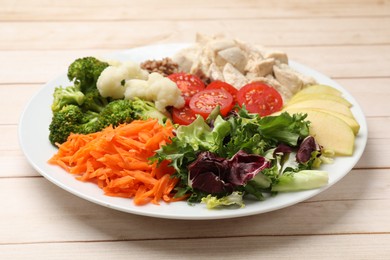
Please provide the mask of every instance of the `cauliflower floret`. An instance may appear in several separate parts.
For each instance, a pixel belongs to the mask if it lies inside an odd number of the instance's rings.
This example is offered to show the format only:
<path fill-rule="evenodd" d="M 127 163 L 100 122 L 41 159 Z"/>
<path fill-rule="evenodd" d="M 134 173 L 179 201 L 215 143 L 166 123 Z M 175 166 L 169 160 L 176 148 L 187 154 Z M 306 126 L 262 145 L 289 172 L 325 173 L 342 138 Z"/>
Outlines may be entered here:
<path fill-rule="evenodd" d="M 158 73 L 153 72 L 149 76 L 147 80 L 135 79 L 127 80 L 125 84 L 125 94 L 124 92 L 125 99 L 132 99 L 136 97 L 150 101 L 154 101 L 157 109 L 162 112 L 165 112 L 167 106 L 172 106 L 178 108 L 183 107 L 185 103 L 184 99 L 181 94 L 181 92 L 177 86 L 174 82 Z"/>
<path fill-rule="evenodd" d="M 101 96 L 106 97 L 111 97 L 115 99 L 119 99 L 124 98 L 125 89 L 124 84 L 125 81 L 131 79 L 147 79 L 149 74 L 146 70 L 142 70 L 138 64 L 130 61 L 128 61 L 121 63 L 113 63 L 105 69 L 101 73 L 97 81 L 97 87 Z"/>

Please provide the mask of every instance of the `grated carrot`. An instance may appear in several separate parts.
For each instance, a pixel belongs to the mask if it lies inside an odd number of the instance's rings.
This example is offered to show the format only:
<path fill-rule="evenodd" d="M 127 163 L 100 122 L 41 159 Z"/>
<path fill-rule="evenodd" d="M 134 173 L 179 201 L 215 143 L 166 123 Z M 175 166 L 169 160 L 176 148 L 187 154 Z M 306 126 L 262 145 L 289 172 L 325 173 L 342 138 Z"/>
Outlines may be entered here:
<path fill-rule="evenodd" d="M 58 151 L 48 162 L 61 167 L 70 173 L 76 175 L 78 180 L 93 182 L 103 189 L 104 193 L 109 196 L 132 198 L 136 205 L 143 205 L 149 203 L 159 204 L 160 201 L 171 202 L 186 199 L 184 198 L 174 198 L 173 189 L 178 182 L 177 178 L 171 177 L 175 170 L 169 166 L 169 162 L 165 161 L 159 164 L 150 162 L 149 158 L 154 155 L 156 150 L 168 142 L 173 135 L 173 125 L 169 120 L 164 127 L 154 119 L 147 120 L 136 120 L 128 124 L 124 124 L 114 127 L 110 126 L 99 132 L 85 135 L 79 134 L 71 134 L 65 143 L 59 145 Z"/>

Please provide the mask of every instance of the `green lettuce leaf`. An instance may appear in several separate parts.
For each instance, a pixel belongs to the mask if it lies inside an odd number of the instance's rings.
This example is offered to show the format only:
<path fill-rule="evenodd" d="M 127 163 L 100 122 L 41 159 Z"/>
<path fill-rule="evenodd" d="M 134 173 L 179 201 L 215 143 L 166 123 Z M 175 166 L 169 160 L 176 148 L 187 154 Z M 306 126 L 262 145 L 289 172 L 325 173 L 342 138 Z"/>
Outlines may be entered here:
<path fill-rule="evenodd" d="M 287 192 L 305 190 L 314 189 L 322 187 L 328 184 L 328 174 L 326 171 L 316 170 L 301 170 L 303 171 L 295 172 L 285 173 L 279 177 L 277 183 L 273 185 L 271 190 L 277 192 Z"/>
<path fill-rule="evenodd" d="M 235 205 L 240 207 L 244 207 L 245 205 L 243 199 L 243 193 L 241 192 L 235 191 L 229 195 L 219 198 L 215 196 L 210 195 L 210 194 L 205 197 L 202 198 L 201 203 L 204 203 L 208 209 L 214 209 L 222 207 L 230 206 Z"/>

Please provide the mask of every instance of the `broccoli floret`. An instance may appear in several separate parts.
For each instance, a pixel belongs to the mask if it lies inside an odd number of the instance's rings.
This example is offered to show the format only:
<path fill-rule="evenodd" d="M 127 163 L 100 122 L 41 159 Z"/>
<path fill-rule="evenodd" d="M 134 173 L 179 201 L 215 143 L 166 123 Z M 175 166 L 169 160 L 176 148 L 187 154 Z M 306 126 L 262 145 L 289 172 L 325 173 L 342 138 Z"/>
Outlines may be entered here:
<path fill-rule="evenodd" d="M 133 113 L 131 104 L 132 102 L 128 100 L 123 100 L 119 99 L 121 100 L 115 100 L 106 105 L 99 115 L 99 119 L 101 123 L 104 127 L 111 125 L 116 126 L 123 123 L 128 123 L 132 121 L 133 119 Z"/>
<path fill-rule="evenodd" d="M 76 105 L 67 105 L 60 110 L 53 113 L 52 120 L 49 127 L 49 140 L 54 146 L 56 143 L 60 144 L 66 141 L 68 137 L 71 133 L 80 133 L 84 134 L 96 132 L 101 130 L 102 128 L 100 121 L 98 119 L 98 113 L 90 111 L 84 113 L 81 108 Z"/>
<path fill-rule="evenodd" d="M 133 112 L 133 118 L 139 119 L 143 119 L 144 120 L 150 118 L 158 119 L 158 121 L 162 124 L 166 121 L 168 117 L 157 109 L 154 104 L 154 103 L 150 101 L 146 101 L 138 98 L 134 98 L 131 104 Z"/>
<path fill-rule="evenodd" d="M 74 81 L 76 86 L 85 94 L 91 90 L 96 89 L 96 83 L 100 75 L 105 68 L 109 66 L 109 64 L 105 62 L 99 60 L 93 57 L 85 57 L 77 59 L 69 66 L 67 75 L 70 81 Z"/>
<path fill-rule="evenodd" d="M 92 111 L 88 111 L 83 114 L 83 118 L 82 119 L 81 124 L 76 127 L 77 130 L 74 132 L 82 134 L 87 134 L 97 132 L 103 129 L 104 128 L 100 121 L 99 120 L 99 113 L 97 113 Z"/>
<path fill-rule="evenodd" d="M 96 85 L 98 79 L 103 70 L 109 66 L 109 64 L 105 62 L 99 60 L 93 57 L 86 57 L 77 59 L 69 66 L 68 71 L 68 75 L 69 80 L 74 81 L 74 85 L 76 89 L 80 90 L 85 96 L 84 101 L 81 107 L 85 111 L 92 110 L 90 111 L 100 112 L 104 106 L 108 104 L 110 100 L 106 98 L 101 96 L 99 91 Z"/>
<path fill-rule="evenodd" d="M 106 98 L 102 97 L 97 89 L 93 90 L 91 90 L 85 94 L 85 96 L 83 104 L 82 103 L 81 107 L 84 111 L 88 111 L 101 112 L 107 104 L 109 104 L 110 101 Z"/>
<path fill-rule="evenodd" d="M 79 106 L 83 104 L 85 98 L 84 94 L 80 91 L 74 86 L 69 86 L 64 88 L 60 86 L 56 87 L 53 95 L 54 99 L 51 107 L 53 112 L 55 112 L 61 110 L 64 106 L 72 104 L 74 105 L 78 105 Z"/>

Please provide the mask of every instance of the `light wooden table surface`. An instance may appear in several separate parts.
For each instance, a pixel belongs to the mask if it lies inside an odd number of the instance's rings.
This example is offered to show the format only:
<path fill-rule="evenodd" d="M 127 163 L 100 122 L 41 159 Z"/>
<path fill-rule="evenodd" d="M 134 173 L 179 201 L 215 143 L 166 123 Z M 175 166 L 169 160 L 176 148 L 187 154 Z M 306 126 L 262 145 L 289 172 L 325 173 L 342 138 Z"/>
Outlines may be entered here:
<path fill-rule="evenodd" d="M 189 1 L 167 0 L 163 1 L 105 0 L 27 1 L 0 0 L 0 249 L 0 259 L 199 259 L 390 259 L 390 0 L 337 0 L 245 1 L 207 0 Z M 362 157 L 353 170 L 338 183 L 319 195 L 299 204 L 269 213 L 233 219 L 192 221 L 160 219 L 133 215 L 106 208 L 79 198 L 59 188 L 44 178 L 29 165 L 19 146 L 17 132 L 20 114 L 30 98 L 48 81 L 62 73 L 74 58 L 89 55 L 99 55 L 143 45 L 193 41 L 196 32 L 219 33 L 286 51 L 292 59 L 326 74 L 346 88 L 359 102 L 366 116 L 369 130 L 367 147 Z"/>

